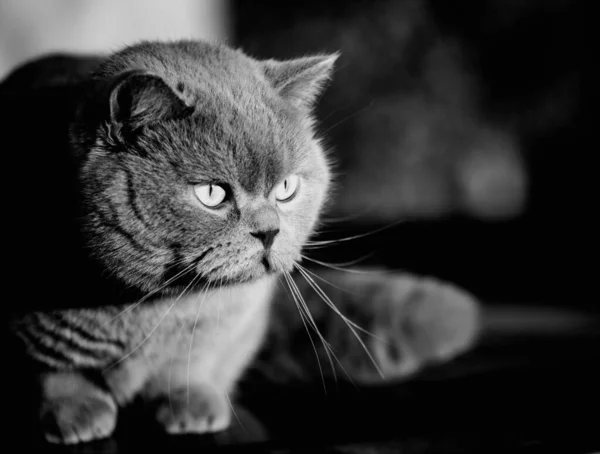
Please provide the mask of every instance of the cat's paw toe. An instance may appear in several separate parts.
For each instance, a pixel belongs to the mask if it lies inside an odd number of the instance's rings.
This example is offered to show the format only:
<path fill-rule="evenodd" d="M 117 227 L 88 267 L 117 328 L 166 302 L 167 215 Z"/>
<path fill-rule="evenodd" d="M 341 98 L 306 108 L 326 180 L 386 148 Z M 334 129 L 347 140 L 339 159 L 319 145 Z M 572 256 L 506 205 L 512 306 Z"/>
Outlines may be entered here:
<path fill-rule="evenodd" d="M 193 433 L 202 434 L 219 432 L 228 428 L 231 420 L 230 408 L 225 396 L 220 394 L 212 388 L 207 386 L 197 386 L 189 389 L 179 389 L 171 391 L 170 395 L 162 397 L 157 403 L 156 414 L 156 419 L 168 434 L 178 434 Z"/>
<path fill-rule="evenodd" d="M 383 311 L 375 324 L 376 338 L 371 339 L 372 349 L 384 374 L 389 377 L 402 377 L 417 371 L 426 364 L 448 360 L 464 352 L 473 345 L 479 331 L 479 309 L 476 300 L 470 295 L 462 290 L 447 283 L 442 283 L 432 279 L 417 279 L 399 278 L 393 283 L 391 304 L 388 311 Z"/>
<path fill-rule="evenodd" d="M 74 444 L 108 437 L 112 434 L 116 426 L 117 412 L 116 405 L 110 396 L 98 395 L 97 396 L 67 397 L 58 398 L 44 403 L 41 409 L 41 422 L 45 438 L 48 442 L 56 444 Z"/>

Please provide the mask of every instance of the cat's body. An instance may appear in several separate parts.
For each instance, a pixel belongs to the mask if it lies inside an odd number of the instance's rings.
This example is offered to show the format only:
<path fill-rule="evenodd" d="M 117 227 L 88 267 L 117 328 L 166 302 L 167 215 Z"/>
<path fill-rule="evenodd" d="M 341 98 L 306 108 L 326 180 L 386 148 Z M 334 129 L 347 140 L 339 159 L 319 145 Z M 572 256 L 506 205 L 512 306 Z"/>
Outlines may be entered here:
<path fill-rule="evenodd" d="M 18 320 L 13 329 L 27 346 L 32 358 L 49 368 L 58 370 L 91 369 L 99 371 L 110 383 L 115 381 L 109 377 L 119 376 L 126 372 L 142 384 L 168 366 L 172 370 L 178 369 L 172 365 L 179 362 L 194 369 L 195 358 L 200 355 L 207 381 L 223 384 L 224 389 L 229 390 L 239 374 L 238 370 L 248 362 L 244 358 L 239 365 L 223 363 L 219 358 L 231 358 L 233 345 L 245 353 L 241 356 L 250 358 L 262 339 L 265 330 L 274 283 L 272 278 L 266 278 L 258 281 L 209 291 L 195 291 L 134 306 L 108 306 L 101 310 L 85 308 L 30 313 Z M 135 384 L 116 383 L 113 391 L 121 403 L 128 403 L 140 389 Z M 140 358 L 143 364 L 136 368 Z M 198 370 L 192 376 L 198 376 Z"/>
<path fill-rule="evenodd" d="M 10 199 L 10 259 L 13 263 L 12 284 L 24 289 L 9 318 L 12 333 L 20 340 L 35 368 L 42 399 L 38 408 L 47 440 L 71 444 L 111 435 L 116 425 L 117 409 L 141 397 L 167 432 L 212 432 L 226 428 L 230 419 L 230 395 L 269 332 L 273 350 L 289 343 L 305 326 L 321 329 L 347 367 L 342 370 L 363 381 L 371 381 L 377 368 L 393 379 L 406 375 L 431 360 L 445 360 L 469 348 L 477 332 L 478 311 L 472 298 L 445 286 L 404 276 L 361 275 L 355 279 L 331 276 L 356 297 L 333 298 L 341 313 L 358 312 L 362 329 L 377 334 L 368 338 L 335 309 L 328 318 L 322 309 L 329 303 L 310 297 L 301 323 L 290 321 L 302 296 L 280 284 L 284 277 L 294 290 L 289 272 L 299 267 L 300 252 L 312 232 L 329 191 L 330 170 L 319 140 L 314 135 L 311 108 L 332 70 L 336 55 L 315 56 L 285 62 L 259 61 L 221 45 L 185 41 L 173 43 L 141 43 L 109 57 L 54 57 L 24 66 L 0 86 L 3 127 L 23 137 L 19 149 L 9 155 L 9 167 L 28 174 L 18 196 Z M 352 369 L 362 347 L 371 352 L 375 367 L 367 371 L 362 360 Z M 350 348 L 340 326 L 363 341 Z M 307 283 L 313 278 L 300 269 Z M 31 133 L 31 124 L 43 125 Z"/>
<path fill-rule="evenodd" d="M 15 334 L 23 340 L 29 354 L 41 370 L 39 381 L 46 403 L 40 410 L 48 440 L 70 443 L 88 441 L 96 437 L 110 435 L 116 424 L 118 406 L 124 406 L 141 397 L 149 403 L 160 423 L 171 433 L 188 432 L 210 432 L 226 428 L 230 420 L 230 396 L 238 379 L 259 348 L 266 332 L 271 298 L 274 286 L 273 278 L 208 291 L 192 292 L 135 306 L 110 306 L 101 310 L 85 308 L 30 313 L 13 327 Z M 94 384 L 94 379 L 101 383 L 100 388 Z"/>
<path fill-rule="evenodd" d="M 123 304 L 139 296 L 138 290 L 125 288 L 109 276 L 103 274 L 85 252 L 79 225 L 74 220 L 78 215 L 77 161 L 69 137 L 69 128 L 76 116 L 77 104 L 83 92 L 90 73 L 105 59 L 98 57 L 53 55 L 41 58 L 16 69 L 0 85 L 0 119 L 3 129 L 12 137 L 3 161 L 4 168 L 13 170 L 24 179 L 16 192 L 10 180 L 3 180 L 5 193 L 16 193 L 19 197 L 7 197 L 4 204 L 7 220 L 2 227 L 7 239 L 8 259 L 14 271 L 6 278 L 14 288 L 27 289 L 18 303 L 6 309 L 18 314 L 38 309 L 52 309 L 64 307 L 98 307 L 109 301 Z M 63 285 L 66 277 L 69 285 Z"/>

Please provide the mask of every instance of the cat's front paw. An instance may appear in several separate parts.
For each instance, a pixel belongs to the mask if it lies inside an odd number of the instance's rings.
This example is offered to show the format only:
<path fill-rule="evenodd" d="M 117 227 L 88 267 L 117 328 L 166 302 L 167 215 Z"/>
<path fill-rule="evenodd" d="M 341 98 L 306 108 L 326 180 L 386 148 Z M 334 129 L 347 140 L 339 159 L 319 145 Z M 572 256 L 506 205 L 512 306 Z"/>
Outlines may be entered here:
<path fill-rule="evenodd" d="M 201 434 L 218 432 L 228 428 L 231 421 L 231 411 L 226 396 L 210 386 L 206 385 L 190 385 L 190 388 L 184 387 L 171 390 L 169 394 L 160 398 L 156 403 L 156 419 L 167 433 L 174 434 L 194 433 Z"/>
<path fill-rule="evenodd" d="M 117 407 L 111 396 L 100 393 L 95 394 L 83 395 L 62 396 L 43 402 L 40 413 L 42 427 L 46 440 L 51 443 L 60 444 L 73 444 L 105 438 L 111 435 L 115 429 L 117 418 Z"/>
<path fill-rule="evenodd" d="M 449 360 L 464 352 L 473 345 L 479 331 L 479 307 L 475 299 L 464 291 L 450 284 L 431 279 L 399 276 L 390 282 L 388 292 L 386 309 L 379 312 L 374 325 L 375 336 L 369 339 L 370 349 L 386 378 L 401 378 L 417 371 L 426 365 Z"/>

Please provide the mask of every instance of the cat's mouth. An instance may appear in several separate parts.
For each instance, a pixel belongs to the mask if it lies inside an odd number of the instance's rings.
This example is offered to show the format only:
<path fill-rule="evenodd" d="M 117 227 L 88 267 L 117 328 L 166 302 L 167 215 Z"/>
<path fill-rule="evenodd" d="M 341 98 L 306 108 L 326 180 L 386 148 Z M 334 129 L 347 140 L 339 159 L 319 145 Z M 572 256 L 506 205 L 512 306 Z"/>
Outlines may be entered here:
<path fill-rule="evenodd" d="M 248 276 L 248 280 L 256 279 L 261 278 L 267 275 L 272 275 L 281 272 L 281 265 L 273 258 L 272 254 L 268 251 L 264 251 L 259 253 L 255 260 L 254 259 L 248 268 L 247 268 L 246 272 Z"/>
<path fill-rule="evenodd" d="M 240 277 L 242 280 L 249 281 L 280 273 L 288 269 L 283 260 L 271 251 L 262 251 L 257 254 L 246 269 L 242 271 Z"/>
<path fill-rule="evenodd" d="M 283 272 L 287 268 L 283 260 L 271 251 L 264 250 L 256 252 L 245 259 L 240 258 L 237 266 L 232 267 L 230 263 L 217 265 L 209 270 L 199 270 L 199 272 L 206 280 L 223 285 L 235 283 L 243 283 L 255 280 L 271 275 Z"/>
<path fill-rule="evenodd" d="M 270 253 L 267 251 L 265 251 L 262 258 L 261 263 L 263 266 L 267 274 L 272 274 L 276 272 L 277 270 L 275 265 L 272 260 Z"/>

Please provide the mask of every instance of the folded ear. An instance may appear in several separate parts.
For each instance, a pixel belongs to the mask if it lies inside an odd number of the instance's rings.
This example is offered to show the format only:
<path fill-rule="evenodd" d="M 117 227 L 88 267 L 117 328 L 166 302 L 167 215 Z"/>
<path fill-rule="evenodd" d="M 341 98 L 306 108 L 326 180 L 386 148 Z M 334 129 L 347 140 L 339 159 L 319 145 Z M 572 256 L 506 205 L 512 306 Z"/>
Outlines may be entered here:
<path fill-rule="evenodd" d="M 138 128 L 164 120 L 181 118 L 189 114 L 193 109 L 186 104 L 161 77 L 141 70 L 131 70 L 120 74 L 113 79 L 108 87 L 108 109 L 110 124 L 118 129 L 124 127 L 133 132 Z"/>
<path fill-rule="evenodd" d="M 326 82 L 330 79 L 333 68 L 336 61 L 339 57 L 338 53 L 332 54 L 320 55 L 284 61 L 268 60 L 262 62 L 265 74 L 267 78 L 283 98 L 288 100 L 299 107 L 312 108 L 317 98 L 323 90 Z"/>

